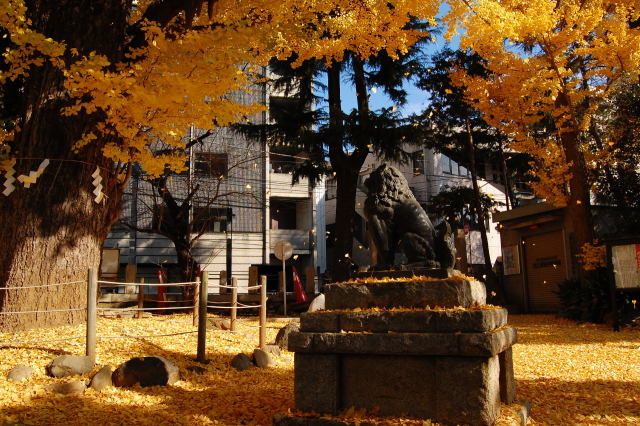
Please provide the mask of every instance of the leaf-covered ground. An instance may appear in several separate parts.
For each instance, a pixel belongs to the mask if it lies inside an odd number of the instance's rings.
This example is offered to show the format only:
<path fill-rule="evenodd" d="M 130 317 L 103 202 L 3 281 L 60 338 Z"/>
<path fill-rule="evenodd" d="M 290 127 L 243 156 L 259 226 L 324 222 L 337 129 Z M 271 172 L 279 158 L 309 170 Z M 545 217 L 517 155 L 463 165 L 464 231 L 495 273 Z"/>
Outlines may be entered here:
<path fill-rule="evenodd" d="M 196 334 L 130 339 L 99 339 L 96 370 L 105 363 L 115 366 L 135 356 L 161 355 L 173 361 L 181 368 L 182 379 L 172 386 L 143 388 L 109 388 L 100 393 L 90 390 L 81 395 L 56 395 L 45 389 L 47 385 L 55 382 L 76 380 L 79 378 L 55 379 L 46 376 L 44 368 L 57 354 L 84 354 L 84 340 L 46 343 L 0 348 L 0 425 L 17 422 L 33 425 L 127 424 L 132 425 L 193 424 L 216 424 L 229 425 L 248 424 L 269 425 L 274 414 L 286 412 L 293 407 L 293 354 L 286 352 L 275 358 L 275 367 L 267 369 L 254 368 L 240 373 L 228 365 L 237 352 L 251 353 L 257 344 L 257 321 L 241 320 L 239 333 L 217 331 L 208 333 L 207 356 L 210 361 L 203 374 L 188 371 L 188 367 L 198 365 L 194 360 L 196 347 Z M 626 329 L 616 334 L 605 326 L 582 325 L 548 316 L 515 316 L 510 316 L 510 323 L 518 328 L 519 342 L 514 348 L 514 359 L 519 398 L 529 399 L 532 407 L 530 422 L 549 424 L 640 424 L 640 330 Z M 138 319 L 99 319 L 98 335 L 108 336 L 165 334 L 193 330 L 189 317 L 177 315 Z M 13 334 L 0 334 L 0 342 L 45 340 L 84 335 L 84 326 L 34 330 Z M 36 373 L 29 382 L 11 383 L 5 379 L 10 367 L 23 363 L 34 366 Z M 499 424 L 516 423 L 518 405 L 503 408 Z M 284 321 L 269 321 L 268 339 L 272 340 Z M 390 424 L 421 424 L 399 419 L 387 419 Z"/>

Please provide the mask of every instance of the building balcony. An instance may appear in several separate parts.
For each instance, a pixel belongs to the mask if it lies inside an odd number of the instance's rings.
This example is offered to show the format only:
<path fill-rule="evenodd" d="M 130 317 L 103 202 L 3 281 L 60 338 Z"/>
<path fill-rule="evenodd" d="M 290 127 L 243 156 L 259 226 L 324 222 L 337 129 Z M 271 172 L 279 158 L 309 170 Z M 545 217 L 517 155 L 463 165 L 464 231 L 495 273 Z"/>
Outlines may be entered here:
<path fill-rule="evenodd" d="M 269 231 L 270 235 L 270 252 L 273 253 L 277 242 L 281 240 L 289 241 L 292 244 L 294 253 L 299 254 L 309 254 L 309 231 L 300 229 L 273 229 Z"/>
<path fill-rule="evenodd" d="M 295 185 L 291 185 L 292 175 L 288 173 L 282 173 L 270 172 L 270 197 L 299 198 L 309 198 L 309 183 L 307 178 L 300 178 L 299 182 Z"/>

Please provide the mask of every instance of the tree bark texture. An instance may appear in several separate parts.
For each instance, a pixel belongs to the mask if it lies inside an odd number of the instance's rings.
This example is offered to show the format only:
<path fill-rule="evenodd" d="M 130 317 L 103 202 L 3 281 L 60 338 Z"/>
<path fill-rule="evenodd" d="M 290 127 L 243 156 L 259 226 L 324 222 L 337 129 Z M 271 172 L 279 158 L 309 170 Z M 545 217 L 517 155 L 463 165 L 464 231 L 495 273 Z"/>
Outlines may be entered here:
<path fill-rule="evenodd" d="M 0 195 L 0 242 L 0 311 L 5 312 L 78 308 L 86 306 L 86 283 L 52 287 L 19 290 L 23 287 L 87 279 L 87 268 L 98 268 L 102 244 L 112 224 L 118 217 L 122 186 L 114 172 L 114 163 L 102 157 L 99 151 L 104 139 L 73 154 L 72 145 L 100 119 L 100 114 L 65 117 L 59 111 L 70 102 L 63 87 L 63 76 L 59 70 L 47 64 L 33 69 L 18 89 L 13 113 L 20 119 L 21 130 L 10 145 L 17 160 L 15 177 L 35 170 L 43 159 L 49 159 L 50 163 L 38 180 L 28 188 L 16 181 L 16 190 L 8 196 Z M 105 55 L 113 62 L 121 60 L 127 42 L 126 29 L 130 1 L 114 0 L 95 2 L 88 0 L 27 1 L 28 15 L 37 31 L 77 49 L 86 56 L 92 51 Z M 71 324 L 84 321 L 86 314 L 81 311 L 16 315 L 0 315 L 0 330 L 4 331 L 62 324 Z M 100 166 L 105 202 L 95 203 L 91 174 Z"/>
<path fill-rule="evenodd" d="M 571 177 L 569 181 L 569 191 L 568 204 L 566 208 L 566 217 L 572 228 L 571 239 L 573 247 L 571 247 L 572 255 L 578 254 L 585 243 L 593 243 L 594 233 L 590 205 L 590 189 L 584 156 L 580 148 L 580 134 L 575 125 L 566 124 L 560 131 L 560 137 L 566 160 L 570 165 Z M 576 262 L 574 257 L 575 275 L 582 281 L 591 274 L 586 271 Z M 557 102 L 562 107 L 570 105 L 569 97 L 562 92 L 558 97 Z"/>
<path fill-rule="evenodd" d="M 340 65 L 334 62 L 328 70 L 328 88 L 331 136 L 328 141 L 329 147 L 329 158 L 336 175 L 337 190 L 336 197 L 336 211 L 335 240 L 333 254 L 333 272 L 332 277 L 334 281 L 340 281 L 349 277 L 353 263 L 351 259 L 353 245 L 355 218 L 355 208 L 357 185 L 360 170 L 368 153 L 367 145 L 368 141 L 365 137 L 368 124 L 368 103 L 362 63 L 357 59 L 354 63 L 354 70 L 358 95 L 358 109 L 360 120 L 360 134 L 363 136 L 353 142 L 356 148 L 350 153 L 345 152 L 343 137 L 344 136 L 340 87 Z"/>
<path fill-rule="evenodd" d="M 467 119 L 466 126 L 468 135 L 467 142 L 467 146 L 473 191 L 474 193 L 473 202 L 477 215 L 485 268 L 485 280 L 488 290 L 496 293 L 496 299 L 499 304 L 505 304 L 505 293 L 504 289 L 498 287 L 498 280 L 492 268 L 487 235 L 487 230 L 485 224 L 485 214 L 481 202 L 481 193 L 478 185 L 476 163 L 476 153 L 474 140 L 469 121 Z"/>

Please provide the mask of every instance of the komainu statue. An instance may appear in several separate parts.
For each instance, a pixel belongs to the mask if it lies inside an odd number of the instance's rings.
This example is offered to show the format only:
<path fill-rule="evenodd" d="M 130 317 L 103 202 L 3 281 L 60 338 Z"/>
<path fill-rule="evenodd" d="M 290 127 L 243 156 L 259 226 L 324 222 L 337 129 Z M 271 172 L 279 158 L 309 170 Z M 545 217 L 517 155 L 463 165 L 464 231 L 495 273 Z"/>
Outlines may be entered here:
<path fill-rule="evenodd" d="M 383 164 L 375 170 L 365 182 L 369 192 L 363 209 L 369 225 L 368 229 L 372 267 L 379 270 L 392 268 L 396 253 L 403 253 L 410 265 L 432 268 L 452 268 L 455 260 L 455 248 L 452 243 L 451 230 L 447 223 L 440 224 L 437 232 L 432 224 L 426 212 L 414 197 L 404 176 L 396 168 Z"/>

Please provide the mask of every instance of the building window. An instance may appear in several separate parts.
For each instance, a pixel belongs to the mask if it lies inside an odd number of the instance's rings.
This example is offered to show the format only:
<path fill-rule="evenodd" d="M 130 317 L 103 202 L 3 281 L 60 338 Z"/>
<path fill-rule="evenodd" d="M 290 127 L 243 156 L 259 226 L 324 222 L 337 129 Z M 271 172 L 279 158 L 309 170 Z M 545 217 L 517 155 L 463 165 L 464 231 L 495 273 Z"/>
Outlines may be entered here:
<path fill-rule="evenodd" d="M 210 177 L 217 178 L 226 176 L 228 165 L 228 157 L 226 153 L 197 152 L 194 156 L 194 172 L 195 176 L 204 177 Z"/>
<path fill-rule="evenodd" d="M 209 233 L 215 233 L 226 232 L 228 229 L 228 225 L 232 215 L 232 208 L 223 208 L 206 206 L 200 207 L 197 206 L 193 208 L 193 213 L 194 231 L 198 233 L 202 232 Z"/>
<path fill-rule="evenodd" d="M 444 173 L 452 174 L 452 163 L 451 159 L 447 156 L 441 153 L 442 171 Z"/>
<path fill-rule="evenodd" d="M 271 229 L 297 229 L 297 215 L 296 202 L 288 200 L 280 200 L 272 198 L 270 202 L 270 209 Z"/>
<path fill-rule="evenodd" d="M 413 171 L 414 176 L 423 175 L 424 173 L 424 152 L 421 150 L 412 153 L 411 156 Z"/>

